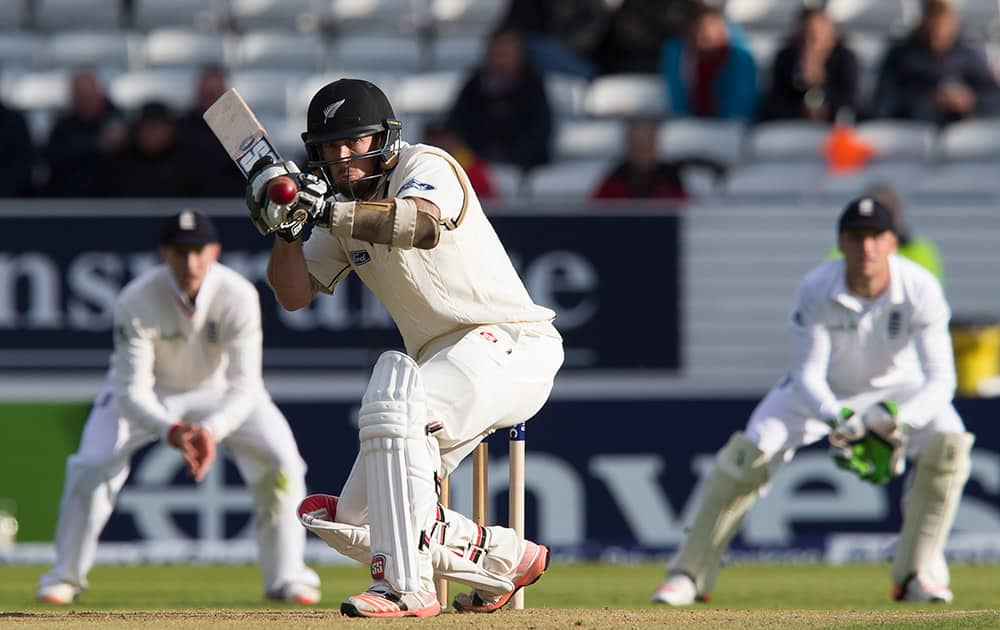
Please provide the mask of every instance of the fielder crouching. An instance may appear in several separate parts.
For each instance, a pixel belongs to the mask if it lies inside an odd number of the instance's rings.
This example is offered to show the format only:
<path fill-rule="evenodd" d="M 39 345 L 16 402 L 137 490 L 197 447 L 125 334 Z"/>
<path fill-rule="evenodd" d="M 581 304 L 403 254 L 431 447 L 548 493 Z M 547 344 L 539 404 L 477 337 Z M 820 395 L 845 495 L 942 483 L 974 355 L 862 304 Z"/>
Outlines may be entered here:
<path fill-rule="evenodd" d="M 453 605 L 462 612 L 493 612 L 505 604 L 517 590 L 537 580 L 548 566 L 548 548 L 520 538 L 510 527 L 479 527 L 467 517 L 438 505 L 436 479 L 449 474 L 485 435 L 530 419 L 546 401 L 563 358 L 562 339 L 551 322 L 555 313 L 533 303 L 482 209 L 462 167 L 443 149 L 400 141 L 401 126 L 382 90 L 367 81 L 343 78 L 320 89 L 309 104 L 304 140 L 308 159 L 304 174 L 292 163 L 275 164 L 264 161 L 250 173 L 247 198 L 252 221 L 262 234 L 276 233 L 267 275 L 279 303 L 289 311 L 307 306 L 318 292 L 329 293 L 351 273 L 356 273 L 386 307 L 400 331 L 407 352 L 385 352 L 376 363 L 359 411 L 360 452 L 339 496 L 313 495 L 298 510 L 303 524 L 338 551 L 372 568 L 369 589 L 342 602 L 341 613 L 364 617 L 428 617 L 441 612 L 433 581 L 436 574 L 474 587 L 456 597 Z M 270 182 L 285 175 L 296 180 L 299 194 L 288 206 L 274 203 L 266 193 Z M 304 222 L 312 223 L 310 238 L 302 242 Z"/>
<path fill-rule="evenodd" d="M 70 604 L 87 585 L 87 575 L 94 562 L 99 534 L 113 511 L 115 501 L 129 473 L 131 456 L 140 448 L 159 439 L 180 450 L 192 477 L 200 482 L 211 467 L 219 441 L 231 452 L 254 499 L 257 545 L 266 597 L 309 605 L 319 601 L 319 578 L 303 561 L 305 536 L 293 511 L 305 495 L 305 466 L 287 421 L 264 390 L 261 365 L 262 343 L 259 296 L 254 286 L 239 274 L 217 262 L 221 246 L 214 226 L 206 215 L 187 209 L 164 221 L 158 250 L 164 263 L 131 280 L 116 299 L 114 318 L 114 349 L 106 385 L 95 401 L 76 453 L 68 458 L 56 537 L 57 564 L 39 580 L 38 600 L 55 604 Z"/>
<path fill-rule="evenodd" d="M 891 212 L 874 198 L 864 197 L 851 201 L 840 217 L 838 228 L 843 259 L 826 262 L 807 274 L 800 287 L 792 319 L 795 353 L 791 371 L 755 408 L 744 432 L 735 433 L 719 453 L 689 533 L 668 565 L 668 579 L 655 590 L 652 601 L 678 606 L 709 597 L 722 557 L 744 516 L 777 469 L 793 457 L 797 449 L 828 436 L 836 464 L 872 483 L 884 483 L 904 473 L 907 459 L 913 462 L 910 482 L 903 498 L 903 523 L 891 565 L 892 597 L 899 601 L 952 602 L 944 548 L 970 469 L 970 452 L 974 440 L 951 403 L 956 383 L 949 328 L 950 310 L 938 281 L 922 267 L 896 255 L 897 238 Z"/>

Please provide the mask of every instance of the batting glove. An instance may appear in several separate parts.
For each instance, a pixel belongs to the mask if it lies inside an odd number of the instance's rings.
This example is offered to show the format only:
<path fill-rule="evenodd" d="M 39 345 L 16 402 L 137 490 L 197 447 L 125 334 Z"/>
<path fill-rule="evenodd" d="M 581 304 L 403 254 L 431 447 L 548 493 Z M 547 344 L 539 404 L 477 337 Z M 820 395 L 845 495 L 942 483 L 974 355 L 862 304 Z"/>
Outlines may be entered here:
<path fill-rule="evenodd" d="M 310 174 L 300 172 L 296 164 L 290 161 L 279 164 L 267 156 L 257 162 L 248 175 L 248 183 L 246 193 L 246 202 L 252 222 L 260 234 L 265 235 L 274 233 L 288 242 L 297 241 L 302 235 L 304 226 L 322 212 L 327 186 L 323 180 Z M 274 179 L 283 176 L 290 177 L 296 184 L 298 192 L 294 200 L 289 204 L 279 204 L 271 201 L 267 196 L 268 187 Z"/>

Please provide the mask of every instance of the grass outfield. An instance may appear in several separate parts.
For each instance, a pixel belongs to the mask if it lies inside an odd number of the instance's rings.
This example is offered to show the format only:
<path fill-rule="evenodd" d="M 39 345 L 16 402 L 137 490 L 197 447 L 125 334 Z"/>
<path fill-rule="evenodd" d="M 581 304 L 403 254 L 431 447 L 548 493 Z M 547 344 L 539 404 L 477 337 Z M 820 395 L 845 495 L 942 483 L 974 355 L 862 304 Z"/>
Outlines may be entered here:
<path fill-rule="evenodd" d="M 0 567 L 0 628 L 238 628 L 242 630 L 366 627 L 390 623 L 395 627 L 480 628 L 728 628 L 1000 628 L 1000 566 L 955 566 L 952 584 L 957 600 L 952 606 L 900 604 L 890 601 L 886 566 L 851 566 L 847 567 L 750 565 L 725 568 L 711 603 L 678 610 L 652 606 L 647 598 L 664 573 L 661 565 L 555 564 L 541 581 L 526 590 L 529 609 L 478 616 L 447 614 L 433 620 L 391 621 L 352 620 L 339 617 L 339 602 L 367 585 L 366 567 L 321 566 L 324 602 L 310 610 L 261 600 L 256 566 L 192 566 L 98 567 L 91 573 L 91 588 L 76 605 L 62 610 L 36 604 L 33 599 L 37 579 L 45 569 L 41 567 Z"/>

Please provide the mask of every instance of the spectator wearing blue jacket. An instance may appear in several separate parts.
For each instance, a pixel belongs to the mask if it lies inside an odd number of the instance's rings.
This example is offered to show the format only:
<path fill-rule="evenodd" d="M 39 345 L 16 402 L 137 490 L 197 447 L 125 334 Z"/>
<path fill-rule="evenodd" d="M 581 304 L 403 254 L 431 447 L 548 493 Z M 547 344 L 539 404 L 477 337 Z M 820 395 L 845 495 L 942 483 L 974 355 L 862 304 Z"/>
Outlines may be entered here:
<path fill-rule="evenodd" d="M 715 5 L 699 3 L 693 8 L 685 36 L 668 40 L 663 49 L 660 66 L 667 86 L 671 109 L 676 115 L 749 121 L 754 118 L 758 99 L 756 68 L 752 54 L 742 43 L 740 38 L 732 36 L 721 8 Z"/>

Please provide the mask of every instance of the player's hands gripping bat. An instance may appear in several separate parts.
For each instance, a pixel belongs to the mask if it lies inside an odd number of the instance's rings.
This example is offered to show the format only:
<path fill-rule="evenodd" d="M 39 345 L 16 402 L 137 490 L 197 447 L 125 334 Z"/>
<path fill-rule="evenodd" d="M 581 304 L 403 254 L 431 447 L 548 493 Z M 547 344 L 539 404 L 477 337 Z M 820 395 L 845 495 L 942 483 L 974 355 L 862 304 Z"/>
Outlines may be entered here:
<path fill-rule="evenodd" d="M 256 163 L 248 174 L 246 201 L 252 223 L 263 236 L 274 232 L 289 243 L 300 238 L 305 224 L 320 214 L 328 188 L 325 181 L 310 174 L 300 172 L 294 162 L 275 163 L 270 156 L 265 156 Z"/>

